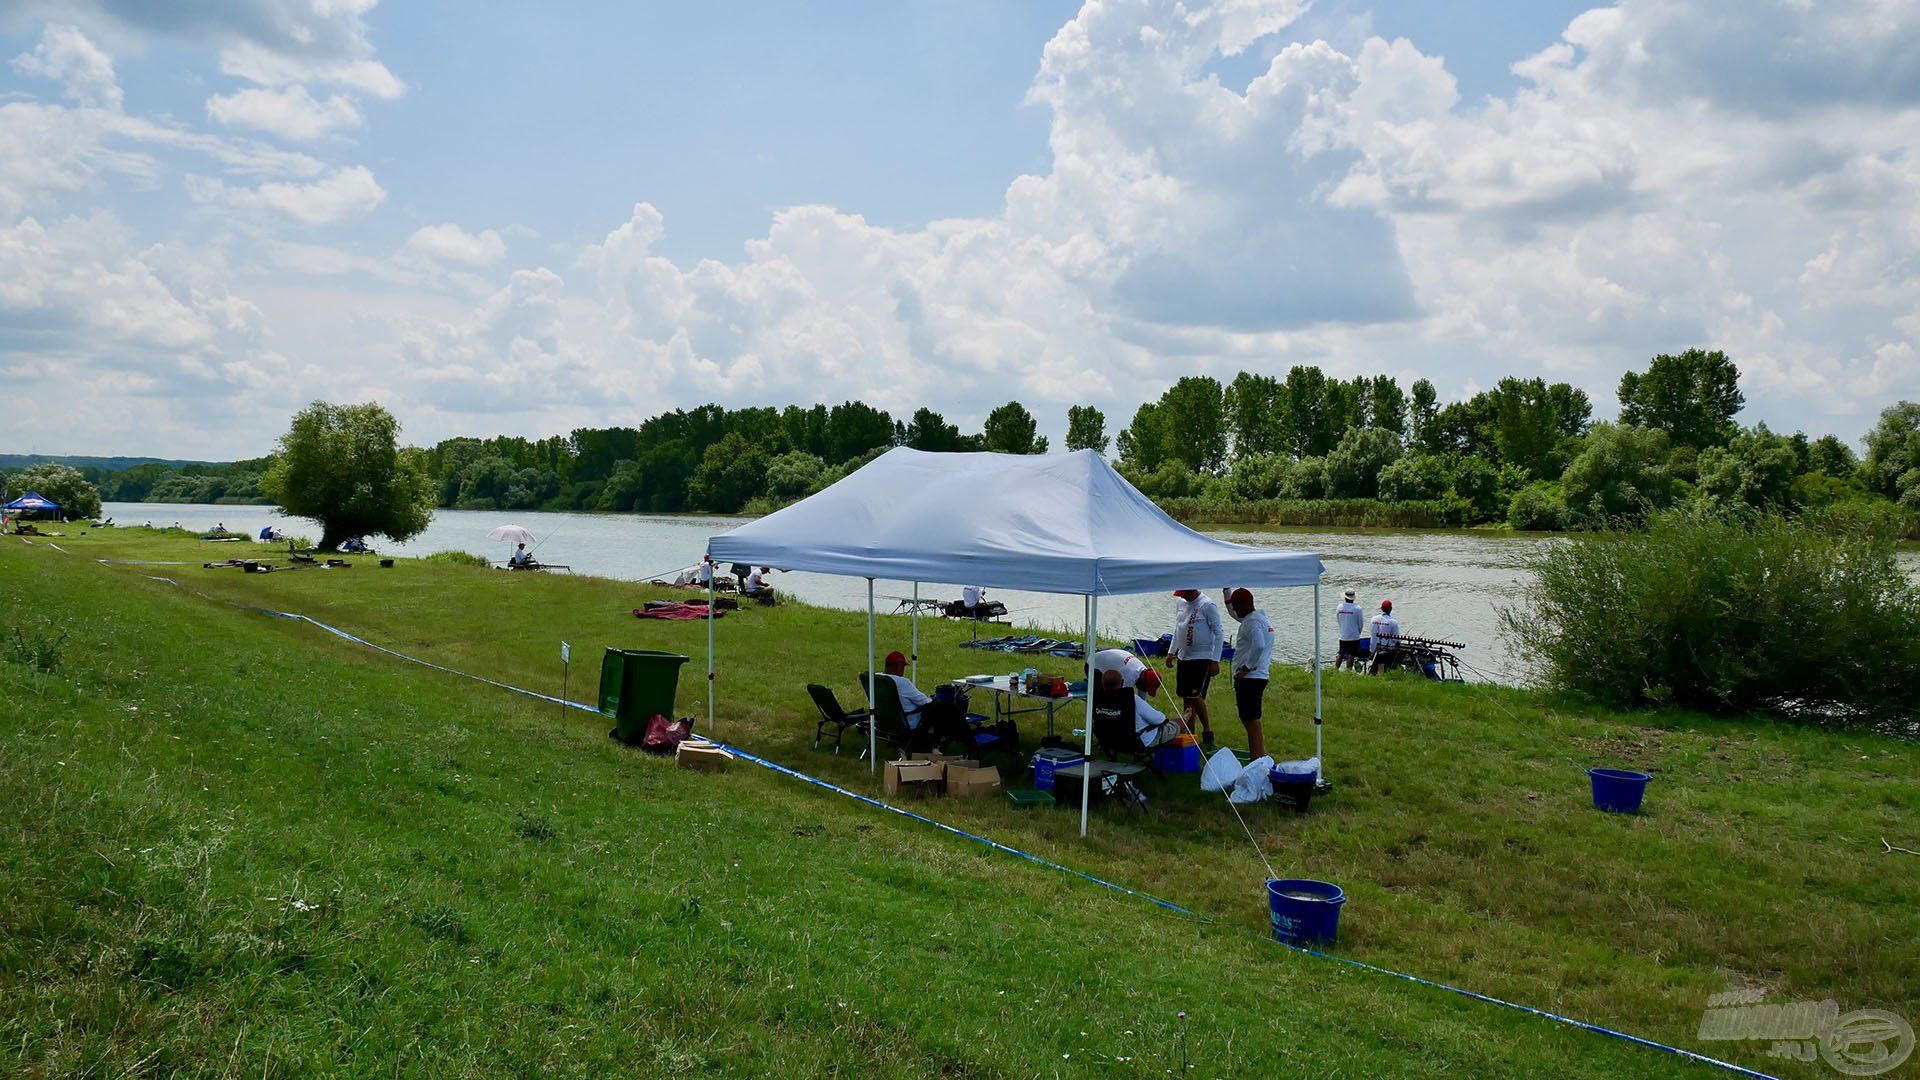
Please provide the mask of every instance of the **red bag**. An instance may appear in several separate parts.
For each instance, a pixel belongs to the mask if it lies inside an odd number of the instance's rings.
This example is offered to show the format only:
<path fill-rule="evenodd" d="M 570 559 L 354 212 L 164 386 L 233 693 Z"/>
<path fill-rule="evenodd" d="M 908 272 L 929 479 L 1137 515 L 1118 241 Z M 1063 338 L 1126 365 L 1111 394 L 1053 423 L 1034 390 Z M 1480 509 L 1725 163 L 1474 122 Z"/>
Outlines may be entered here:
<path fill-rule="evenodd" d="M 692 722 L 686 719 L 670 720 L 663 716 L 656 714 L 649 719 L 641 744 L 643 751 L 660 755 L 671 755 L 675 753 L 679 744 L 690 736 Z"/>

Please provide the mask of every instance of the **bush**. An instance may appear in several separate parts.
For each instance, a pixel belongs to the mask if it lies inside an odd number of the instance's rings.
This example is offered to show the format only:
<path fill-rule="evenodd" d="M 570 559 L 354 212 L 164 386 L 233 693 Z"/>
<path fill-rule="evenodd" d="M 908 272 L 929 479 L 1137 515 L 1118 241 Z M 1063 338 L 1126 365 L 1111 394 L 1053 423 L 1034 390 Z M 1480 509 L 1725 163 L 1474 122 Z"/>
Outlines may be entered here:
<path fill-rule="evenodd" d="M 491 562 L 485 557 L 464 551 L 448 550 L 426 556 L 423 561 L 428 562 L 486 569 L 491 567 Z"/>
<path fill-rule="evenodd" d="M 1504 629 L 1545 661 L 1548 684 L 1616 706 L 1669 703 L 1718 712 L 1762 710 L 1788 715 L 1892 721 L 1915 714 L 1917 699 L 1910 689 L 1920 678 L 1920 591 L 1895 562 L 1896 541 L 1885 519 L 1792 520 L 1776 515 L 1737 518 L 1668 512 L 1652 519 L 1644 531 L 1591 533 L 1542 547 L 1526 559 L 1534 575 L 1523 607 L 1503 612 Z"/>
<path fill-rule="evenodd" d="M 8 498 L 15 498 L 34 491 L 61 506 L 61 515 L 70 520 L 86 520 L 98 517 L 102 508 L 99 490 L 76 469 L 62 464 L 46 463 L 24 468 L 11 474 L 7 483 Z"/>
<path fill-rule="evenodd" d="M 1650 512 L 1670 506 L 1678 496 L 1678 487 L 1669 470 L 1672 455 L 1664 432 L 1598 423 L 1589 433 L 1582 449 L 1567 468 L 1561 480 L 1564 499 L 1573 517 L 1589 525 L 1602 526 L 1618 522 L 1638 522 Z"/>
<path fill-rule="evenodd" d="M 1515 494 L 1509 506 L 1507 519 L 1510 526 L 1516 530 L 1537 531 L 1551 531 L 1565 529 L 1568 524 L 1568 512 L 1557 483 L 1537 482 L 1522 489 Z"/>

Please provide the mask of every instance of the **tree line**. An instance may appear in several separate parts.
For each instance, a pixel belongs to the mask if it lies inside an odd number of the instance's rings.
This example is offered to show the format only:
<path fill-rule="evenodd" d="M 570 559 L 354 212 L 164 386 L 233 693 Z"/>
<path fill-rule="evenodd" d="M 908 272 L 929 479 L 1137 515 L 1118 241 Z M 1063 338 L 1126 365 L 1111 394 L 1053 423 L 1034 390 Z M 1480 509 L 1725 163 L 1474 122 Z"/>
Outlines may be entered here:
<path fill-rule="evenodd" d="M 1341 379 L 1305 364 L 1280 375 L 1242 372 L 1226 383 L 1206 375 L 1181 378 L 1112 437 L 1102 410 L 1081 404 L 1068 409 L 1065 447 L 1108 453 L 1136 486 L 1185 519 L 1309 524 L 1468 525 L 1504 521 L 1521 529 L 1562 529 L 1636 521 L 1659 509 L 1685 505 L 1794 511 L 1848 502 L 1894 502 L 1920 512 L 1920 404 L 1889 407 L 1859 454 L 1837 436 L 1784 435 L 1736 422 L 1744 405 L 1735 364 L 1722 352 L 1696 350 L 1661 356 L 1620 379 L 1618 422 L 1594 424 L 1588 394 L 1566 383 L 1516 377 L 1444 406 L 1427 378 L 1405 387 L 1388 375 Z M 968 433 L 925 406 L 902 420 L 860 401 L 833 405 L 672 409 L 633 427 L 583 428 L 542 439 L 458 437 L 403 451 L 435 506 L 476 509 L 750 512 L 769 509 L 821 489 L 895 445 L 937 451 L 1048 452 L 1034 416 L 1017 401 L 993 409 L 978 432 Z M 273 457 L 231 463 L 81 471 L 110 501 L 255 502 L 268 500 Z"/>

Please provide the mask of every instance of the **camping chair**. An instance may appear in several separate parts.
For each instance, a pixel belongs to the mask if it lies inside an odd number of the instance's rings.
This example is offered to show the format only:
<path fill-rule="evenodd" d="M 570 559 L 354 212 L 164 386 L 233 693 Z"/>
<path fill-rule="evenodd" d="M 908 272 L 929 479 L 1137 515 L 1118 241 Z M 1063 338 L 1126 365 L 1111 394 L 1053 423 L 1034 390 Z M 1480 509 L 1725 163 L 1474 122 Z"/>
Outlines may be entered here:
<path fill-rule="evenodd" d="M 1142 743 L 1136 726 L 1135 689 L 1109 690 L 1103 687 L 1097 690 L 1093 699 L 1092 720 L 1093 736 L 1102 753 L 1112 760 L 1129 760 L 1151 768 L 1156 776 L 1165 777 L 1156 760 L 1154 749 Z"/>
<path fill-rule="evenodd" d="M 891 745 L 906 753 L 930 749 L 931 732 L 918 731 L 908 726 L 898 696 L 898 688 L 891 678 L 875 679 L 870 697 L 873 702 L 871 722 L 874 726 L 874 735 L 878 741 Z M 862 672 L 859 677 L 863 688 L 867 685 L 868 673 Z M 867 724 L 856 725 L 864 733 Z M 868 749 L 862 748 L 861 757 L 865 756 Z"/>
<path fill-rule="evenodd" d="M 831 726 L 835 728 L 834 752 L 839 753 L 842 736 L 849 727 L 864 730 L 863 726 L 870 713 L 865 708 L 850 713 L 844 710 L 831 690 L 821 684 L 808 684 L 806 689 L 817 709 L 820 717 L 813 746 L 817 749 L 827 727 Z"/>

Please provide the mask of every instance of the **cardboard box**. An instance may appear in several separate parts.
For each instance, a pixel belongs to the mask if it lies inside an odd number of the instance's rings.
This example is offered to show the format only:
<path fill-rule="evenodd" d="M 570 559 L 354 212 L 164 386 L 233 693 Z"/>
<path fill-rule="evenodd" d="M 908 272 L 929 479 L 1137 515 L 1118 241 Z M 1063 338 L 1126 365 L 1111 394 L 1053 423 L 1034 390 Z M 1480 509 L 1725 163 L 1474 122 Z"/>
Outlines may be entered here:
<path fill-rule="evenodd" d="M 887 797 L 926 798 L 940 794 L 945 775 L 946 765 L 942 762 L 923 760 L 899 760 L 886 763 L 884 775 L 884 793 Z"/>
<path fill-rule="evenodd" d="M 707 771 L 723 771 L 733 759 L 733 754 L 714 744 L 700 740 L 689 739 L 680 743 L 676 750 L 676 761 L 679 767 Z"/>
<path fill-rule="evenodd" d="M 1004 789 L 997 767 L 991 766 L 981 767 L 976 763 L 961 764 L 956 762 L 948 762 L 946 768 L 945 782 L 947 794 L 955 798 L 977 798 L 998 796 Z"/>

